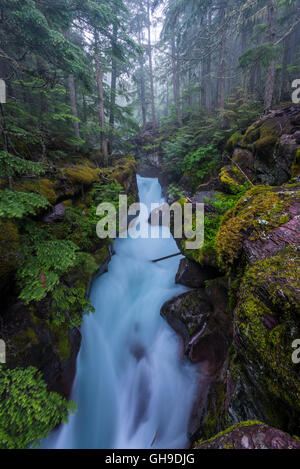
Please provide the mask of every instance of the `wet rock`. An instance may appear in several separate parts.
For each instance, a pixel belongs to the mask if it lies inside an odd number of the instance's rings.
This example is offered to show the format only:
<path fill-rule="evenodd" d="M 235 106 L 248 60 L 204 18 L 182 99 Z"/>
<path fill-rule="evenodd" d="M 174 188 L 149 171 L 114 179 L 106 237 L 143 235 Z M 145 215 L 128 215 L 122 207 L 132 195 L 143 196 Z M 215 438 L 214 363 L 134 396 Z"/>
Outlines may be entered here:
<path fill-rule="evenodd" d="M 185 293 L 171 300 L 164 304 L 161 311 L 162 315 L 179 335 L 183 343 L 183 352 L 191 361 L 197 365 L 200 374 L 197 393 L 189 424 L 189 433 L 192 439 L 199 434 L 199 428 L 207 415 L 206 408 L 207 400 L 210 392 L 215 389 L 219 382 L 224 366 L 232 339 L 232 319 L 228 311 L 228 301 L 226 285 L 224 279 L 211 280 L 206 288 Z"/>
<path fill-rule="evenodd" d="M 173 328 L 182 337 L 184 348 L 184 353 L 189 357 L 191 361 L 197 363 L 201 362 L 206 374 L 214 375 L 220 367 L 225 358 L 226 351 L 230 343 L 232 333 L 230 322 L 230 317 L 227 313 L 227 291 L 223 284 L 221 279 L 211 281 L 211 285 L 206 289 L 201 289 L 185 293 L 165 303 L 161 310 L 161 314 Z"/>
<path fill-rule="evenodd" d="M 213 279 L 220 275 L 218 270 L 211 267 L 202 268 L 200 265 L 193 261 L 185 258 L 180 261 L 179 268 L 176 277 L 176 283 L 184 285 L 190 288 L 201 288 L 205 286 L 205 281 Z"/>
<path fill-rule="evenodd" d="M 259 186 L 247 192 L 233 209 L 225 215 L 217 237 L 216 246 L 220 261 L 234 279 L 235 289 L 232 289 L 231 296 L 234 300 L 234 339 L 226 377 L 223 383 L 223 400 L 228 419 L 228 424 L 250 419 L 258 419 L 290 433 L 296 433 L 300 423 L 299 388 L 299 373 L 296 366 L 292 361 L 292 341 L 300 337 L 299 320 L 299 306 L 300 302 L 299 289 L 299 221 L 300 215 L 299 194 L 299 184 L 288 184 L 280 187 Z M 216 428 L 212 425 L 207 431 L 206 437 L 212 436 L 211 428 Z M 215 418 L 211 413 L 208 422 Z"/>
<path fill-rule="evenodd" d="M 249 178 L 255 183 L 277 185 L 285 184 L 291 178 L 292 172 L 292 165 L 300 146 L 299 128 L 300 110 L 300 105 L 294 105 L 276 110 L 271 110 L 248 128 L 244 135 L 239 135 L 234 139 L 234 135 L 227 141 L 227 148 L 233 156 L 233 162 L 238 164 L 246 173 Z"/>
<path fill-rule="evenodd" d="M 234 352 L 229 368 L 234 384 L 234 389 L 229 400 L 229 411 L 234 419 L 240 419 L 241 414 L 247 418 L 258 418 L 271 425 L 276 426 L 291 433 L 296 433 L 300 423 L 300 406 L 298 397 L 300 392 L 300 385 L 298 365 L 293 363 L 292 356 L 293 351 L 292 343 L 300 337 L 299 316 L 300 295 L 299 288 L 300 269 L 299 254 L 296 248 L 290 245 L 270 257 L 257 261 L 245 274 L 239 290 L 239 298 L 234 314 Z"/>
<path fill-rule="evenodd" d="M 263 424 L 254 422 L 240 422 L 240 423 L 224 431 L 207 441 L 200 441 L 194 445 L 194 449 L 300 449 L 300 442 L 289 435 L 279 430 Z"/>
<path fill-rule="evenodd" d="M 230 269 L 235 265 L 239 264 L 241 257 L 245 256 L 247 261 L 251 263 L 259 258 L 271 256 L 288 245 L 299 245 L 300 189 L 299 183 L 285 185 L 280 187 L 260 186 L 255 187 L 246 193 L 238 202 L 234 208 L 225 215 L 216 238 L 215 248 L 218 253 L 219 261 L 223 268 Z"/>
<path fill-rule="evenodd" d="M 137 200 L 138 198 L 138 191 L 136 174 L 137 170 L 136 160 L 132 157 L 121 157 L 119 158 L 115 158 L 114 164 L 113 171 L 110 176 L 110 178 L 123 187 L 127 195 L 132 196 Z"/>
<path fill-rule="evenodd" d="M 48 215 L 42 218 L 45 223 L 55 223 L 63 220 L 65 215 L 65 205 L 62 203 L 56 205 L 55 206 L 52 212 Z"/>
<path fill-rule="evenodd" d="M 47 309 L 45 300 L 35 304 L 35 306 L 28 307 L 19 301 L 7 310 L 2 309 L 2 318 L 4 325 L 1 329 L 1 335 L 4 339 L 7 345 L 7 365 L 11 367 L 27 367 L 29 364 L 36 367 L 41 371 L 50 391 L 58 392 L 69 399 L 76 371 L 76 362 L 81 342 L 81 335 L 78 329 L 70 329 L 68 325 L 64 324 L 60 326 L 49 325 L 47 318 Z"/>
<path fill-rule="evenodd" d="M 291 218 L 290 220 L 268 234 L 266 238 L 262 238 L 252 242 L 250 239 L 246 239 L 243 246 L 244 251 L 248 259 L 252 263 L 261 258 L 267 258 L 277 253 L 281 249 L 290 245 L 294 245 L 295 246 L 300 245 L 300 203 L 295 202 L 288 209 L 288 213 Z"/>
<path fill-rule="evenodd" d="M 212 306 L 209 302 L 204 290 L 197 290 L 199 291 L 188 292 L 181 295 L 170 300 L 164 304 L 161 310 L 161 314 L 167 321 L 172 328 L 179 334 L 183 341 L 185 353 L 188 353 L 188 346 L 194 335 L 198 335 L 199 331 L 203 330 L 207 322 L 208 318 L 212 313 Z"/>
<path fill-rule="evenodd" d="M 239 148 L 236 148 L 233 153 L 232 161 L 237 164 L 244 170 L 251 170 L 252 172 L 254 161 L 253 153 L 248 150 Z"/>

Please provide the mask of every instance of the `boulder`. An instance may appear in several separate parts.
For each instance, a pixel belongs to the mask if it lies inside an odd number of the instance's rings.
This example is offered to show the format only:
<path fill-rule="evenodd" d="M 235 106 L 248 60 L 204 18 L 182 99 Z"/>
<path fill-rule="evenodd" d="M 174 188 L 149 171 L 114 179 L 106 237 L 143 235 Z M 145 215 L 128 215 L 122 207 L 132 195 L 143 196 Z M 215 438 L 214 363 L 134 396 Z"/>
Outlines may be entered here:
<path fill-rule="evenodd" d="M 211 282 L 211 287 L 206 290 L 201 289 L 185 293 L 171 300 L 164 304 L 161 310 L 161 314 L 173 328 L 182 337 L 184 348 L 184 352 L 192 362 L 202 364 L 201 368 L 204 373 L 208 375 L 215 375 L 222 365 L 230 342 L 231 335 L 230 318 L 227 312 L 227 299 L 226 290 L 220 281 L 216 280 Z"/>
<path fill-rule="evenodd" d="M 249 127 L 243 135 L 236 133 L 231 136 L 227 143 L 226 148 L 232 156 L 233 162 L 238 164 L 246 173 L 252 182 L 262 184 L 280 185 L 288 182 L 292 175 L 292 166 L 300 147 L 300 132 L 299 128 L 300 116 L 300 105 L 295 105 L 276 110 L 269 111 L 256 122 Z M 235 179 L 229 174 L 230 179 Z M 226 179 L 228 183 L 228 178 L 225 174 Z"/>
<path fill-rule="evenodd" d="M 194 445 L 194 449 L 300 449 L 300 441 L 293 438 L 288 434 L 259 422 L 245 421 L 247 422 L 241 422 L 234 426 L 218 434 L 209 440 L 207 441 L 199 441 Z"/>
<path fill-rule="evenodd" d="M 184 257 L 180 262 L 178 271 L 176 275 L 176 283 L 184 285 L 190 288 L 201 288 L 205 286 L 205 281 L 213 279 L 220 275 L 218 270 L 212 267 L 206 266 L 208 267 L 203 268 L 197 263 Z"/>
<path fill-rule="evenodd" d="M 269 233 L 266 237 L 255 240 L 246 239 L 243 246 L 244 251 L 251 264 L 252 263 L 261 258 L 267 258 L 273 256 L 281 249 L 290 245 L 294 245 L 295 246 L 300 245 L 300 202 L 296 202 L 287 208 L 287 212 L 290 218 L 290 220 Z"/>
<path fill-rule="evenodd" d="M 5 325 L 1 328 L 1 334 L 7 345 L 7 350 L 6 357 L 8 366 L 13 368 L 20 367 L 34 366 L 41 371 L 46 382 L 49 390 L 57 392 L 70 399 L 72 386 L 76 371 L 76 362 L 81 342 L 81 335 L 78 329 L 70 329 L 68 324 L 64 324 L 59 326 L 49 325 L 46 300 L 29 307 L 19 301 L 8 309 L 2 309 L 2 318 Z"/>
<path fill-rule="evenodd" d="M 239 297 L 234 313 L 234 344 L 235 352 L 232 356 L 229 368 L 229 375 L 232 380 L 231 390 L 228 394 L 228 409 L 233 420 L 244 418 L 258 418 L 269 424 L 280 428 L 291 433 L 295 433 L 299 430 L 300 422 L 300 384 L 299 365 L 293 362 L 292 357 L 293 350 L 292 343 L 300 337 L 299 315 L 300 311 L 300 293 L 299 289 L 300 267 L 300 257 L 296 247 L 290 245 L 270 257 L 256 261 L 245 273 L 239 289 Z"/>
<path fill-rule="evenodd" d="M 238 202 L 234 208 L 227 212 L 223 219 L 216 239 L 215 248 L 218 254 L 219 263 L 227 271 L 234 269 L 240 262 L 242 256 L 246 256 L 246 261 L 251 263 L 259 258 L 272 255 L 288 245 L 299 245 L 300 185 L 296 183 L 278 187 L 262 186 L 256 186 L 245 194 Z"/>
<path fill-rule="evenodd" d="M 259 186 L 252 189 L 243 196 L 234 208 L 225 215 L 216 240 L 216 247 L 220 262 L 234 280 L 230 294 L 233 299 L 234 315 L 234 341 L 231 351 L 227 375 L 223 384 L 223 404 L 228 416 L 228 423 L 235 423 L 241 420 L 258 419 L 270 425 L 295 434 L 300 424 L 300 407 L 299 403 L 300 387 L 299 370 L 292 360 L 292 342 L 300 337 L 299 318 L 300 295 L 299 290 L 300 267 L 299 254 L 300 188 L 298 183 L 279 187 Z"/>
<path fill-rule="evenodd" d="M 189 423 L 189 434 L 193 438 L 199 435 L 199 430 L 207 414 L 206 410 L 207 400 L 211 390 L 215 391 L 224 368 L 232 338 L 232 318 L 228 311 L 228 299 L 225 279 L 219 278 L 209 282 L 205 289 L 200 289 L 185 293 L 165 303 L 160 311 L 162 315 L 182 339 L 184 355 L 197 365 L 199 372 L 199 377 L 197 394 Z"/>
<path fill-rule="evenodd" d="M 54 208 L 51 213 L 42 218 L 45 223 L 55 223 L 63 220 L 65 216 L 65 205 L 62 203 L 55 205 Z"/>

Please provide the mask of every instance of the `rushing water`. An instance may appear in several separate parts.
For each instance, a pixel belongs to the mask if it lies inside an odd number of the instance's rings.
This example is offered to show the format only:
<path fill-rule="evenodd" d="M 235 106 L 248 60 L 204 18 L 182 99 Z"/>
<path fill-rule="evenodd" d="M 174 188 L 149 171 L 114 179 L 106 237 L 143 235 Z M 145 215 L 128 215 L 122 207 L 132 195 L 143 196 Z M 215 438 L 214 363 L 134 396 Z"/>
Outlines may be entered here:
<path fill-rule="evenodd" d="M 77 363 L 77 371 L 72 398 L 77 402 L 78 410 L 68 423 L 52 434 L 42 447 L 51 448 L 82 449 L 141 449 L 151 448 L 174 449 L 186 447 L 188 423 L 195 391 L 195 368 L 180 357 L 180 345 L 177 336 L 160 315 L 160 308 L 165 301 L 185 291 L 184 287 L 176 285 L 174 281 L 179 261 L 178 257 L 154 264 L 150 260 L 173 254 L 178 250 L 173 237 L 169 239 L 120 239 L 115 242 L 115 253 L 109 266 L 109 272 L 98 278 L 92 283 L 91 300 L 97 312 L 85 317 L 82 329 L 83 340 Z M 140 200 L 150 208 L 151 203 L 163 201 L 161 197 L 161 188 L 157 179 L 138 178 Z M 147 219 L 140 219 L 139 223 L 148 223 Z"/>

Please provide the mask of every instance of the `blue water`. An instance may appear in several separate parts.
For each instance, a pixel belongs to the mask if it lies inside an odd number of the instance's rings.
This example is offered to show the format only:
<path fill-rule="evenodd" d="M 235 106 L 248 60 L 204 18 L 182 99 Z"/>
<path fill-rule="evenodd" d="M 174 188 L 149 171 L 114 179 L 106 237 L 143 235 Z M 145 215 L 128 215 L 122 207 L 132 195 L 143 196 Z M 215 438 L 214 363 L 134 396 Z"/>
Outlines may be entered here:
<path fill-rule="evenodd" d="M 114 248 L 116 253 L 113 257 L 108 272 L 93 282 L 91 293 L 91 300 L 96 312 L 84 318 L 82 329 L 83 340 L 77 363 L 77 371 L 72 396 L 78 407 L 76 414 L 70 417 L 69 422 L 53 433 L 43 444 L 43 448 L 80 449 L 145 449 L 149 448 L 174 449 L 184 448 L 188 445 L 187 430 L 196 388 L 196 370 L 190 363 L 180 358 L 180 340 L 160 315 L 160 308 L 165 301 L 185 291 L 184 287 L 176 285 L 174 281 L 180 257 L 153 264 L 150 260 L 173 254 L 179 250 L 171 236 L 169 239 L 120 239 L 115 242 Z M 138 177 L 140 200 L 150 209 L 151 203 L 163 201 L 158 180 Z M 148 223 L 147 219 L 140 218 L 139 223 Z M 163 228 L 166 236 L 169 228 Z"/>

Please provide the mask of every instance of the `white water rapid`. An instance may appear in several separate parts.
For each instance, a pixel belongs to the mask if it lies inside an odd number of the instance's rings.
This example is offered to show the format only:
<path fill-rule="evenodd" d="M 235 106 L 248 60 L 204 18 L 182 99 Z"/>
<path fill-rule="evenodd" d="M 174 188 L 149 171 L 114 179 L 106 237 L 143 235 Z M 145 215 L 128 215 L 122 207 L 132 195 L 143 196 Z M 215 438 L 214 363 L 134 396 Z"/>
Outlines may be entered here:
<path fill-rule="evenodd" d="M 80 449 L 145 449 L 149 448 L 172 449 L 186 448 L 188 442 L 187 433 L 189 418 L 193 404 L 196 384 L 196 372 L 194 367 L 180 357 L 180 343 L 177 336 L 160 315 L 160 308 L 164 302 L 185 291 L 184 287 L 176 285 L 174 281 L 180 257 L 156 263 L 150 260 L 174 254 L 178 251 L 175 241 L 170 239 L 119 239 L 114 244 L 115 253 L 109 266 L 109 272 L 94 280 L 91 291 L 91 300 L 96 312 L 85 317 L 82 329 L 83 340 L 77 363 L 77 371 L 72 396 L 78 407 L 76 414 L 70 417 L 69 422 L 56 431 L 42 444 L 43 448 Z M 148 206 L 149 212 L 151 203 L 163 201 L 158 180 L 138 177 L 140 200 Z M 139 219 L 139 223 L 148 223 L 147 219 Z"/>

